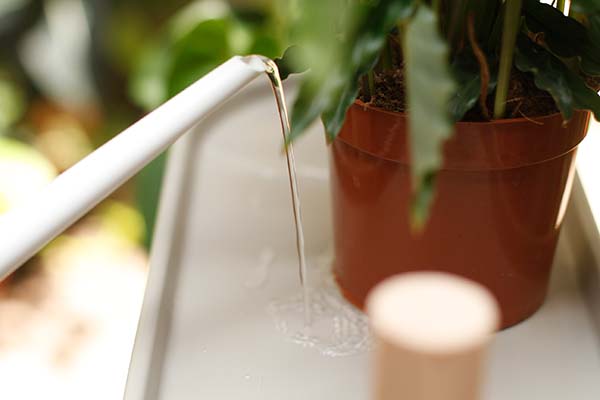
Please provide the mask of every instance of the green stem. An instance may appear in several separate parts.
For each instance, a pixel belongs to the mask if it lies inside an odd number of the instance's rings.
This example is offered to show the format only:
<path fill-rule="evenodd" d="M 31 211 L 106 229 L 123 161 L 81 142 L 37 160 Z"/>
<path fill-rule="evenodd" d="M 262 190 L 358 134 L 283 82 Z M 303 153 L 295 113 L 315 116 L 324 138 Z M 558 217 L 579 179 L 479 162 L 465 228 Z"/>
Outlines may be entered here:
<path fill-rule="evenodd" d="M 390 40 L 389 38 L 385 41 L 381 54 L 381 66 L 383 70 L 390 70 L 392 67 L 393 62 L 392 61 L 392 53 Z"/>
<path fill-rule="evenodd" d="M 374 96 L 375 90 L 374 75 L 374 71 L 372 70 L 371 69 L 368 73 L 368 81 L 369 93 L 370 97 Z"/>
<path fill-rule="evenodd" d="M 504 116 L 506 108 L 506 102 L 508 93 L 511 71 L 512 70 L 516 40 L 520 28 L 522 0 L 507 0 L 506 4 L 504 25 L 502 39 L 502 44 L 500 57 L 498 81 L 494 105 L 494 118 L 498 119 Z"/>
<path fill-rule="evenodd" d="M 564 13 L 565 7 L 565 0 L 558 0 L 557 5 L 557 9 Z"/>
<path fill-rule="evenodd" d="M 406 27 L 405 23 L 402 21 L 397 21 L 396 25 L 397 29 L 397 40 L 399 44 L 403 44 L 404 43 L 404 39 Z"/>

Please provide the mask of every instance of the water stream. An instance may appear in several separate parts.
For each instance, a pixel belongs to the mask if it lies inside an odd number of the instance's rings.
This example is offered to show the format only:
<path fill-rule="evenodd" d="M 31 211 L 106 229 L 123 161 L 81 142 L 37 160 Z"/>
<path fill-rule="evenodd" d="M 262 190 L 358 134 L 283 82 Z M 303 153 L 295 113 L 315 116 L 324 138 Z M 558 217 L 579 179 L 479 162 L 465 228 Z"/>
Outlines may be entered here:
<path fill-rule="evenodd" d="M 312 324 L 311 303 L 308 281 L 308 274 L 306 260 L 304 238 L 304 232 L 302 223 L 301 208 L 297 181 L 295 161 L 292 142 L 285 147 L 288 174 L 291 193 L 296 235 L 296 242 L 299 264 L 299 273 L 303 291 L 304 319 L 304 323 L 305 329 L 309 330 Z M 271 82 L 272 87 L 276 100 L 281 124 L 283 137 L 285 142 L 291 130 L 289 115 L 285 99 L 285 95 L 278 68 L 274 61 L 264 58 L 263 61 L 267 67 L 267 74 Z"/>
<path fill-rule="evenodd" d="M 305 250 L 300 198 L 296 174 L 293 144 L 287 144 L 285 150 L 294 217 L 300 279 L 302 287 L 301 295 L 273 301 L 269 307 L 269 311 L 274 319 L 277 329 L 291 341 L 304 347 L 314 348 L 324 355 L 332 357 L 353 355 L 367 351 L 371 344 L 367 317 L 347 302 L 339 292 L 330 271 L 331 257 L 327 254 L 316 262 L 316 267 L 311 272 L 313 281 L 309 282 L 307 262 Z M 284 139 L 290 134 L 291 127 L 282 84 L 277 66 L 272 60 L 263 58 L 276 100 Z M 265 258 L 260 266 L 268 265 L 272 258 Z"/>

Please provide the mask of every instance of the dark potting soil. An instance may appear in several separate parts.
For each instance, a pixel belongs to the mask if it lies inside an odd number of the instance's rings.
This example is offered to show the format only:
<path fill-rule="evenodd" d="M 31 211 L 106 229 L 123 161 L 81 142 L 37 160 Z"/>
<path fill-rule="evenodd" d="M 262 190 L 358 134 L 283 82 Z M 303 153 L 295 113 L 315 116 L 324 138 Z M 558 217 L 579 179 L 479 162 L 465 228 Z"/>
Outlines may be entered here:
<path fill-rule="evenodd" d="M 549 93 L 536 87 L 532 75 L 517 70 L 513 70 L 511 78 L 507 100 L 506 118 L 515 118 L 519 117 L 532 118 L 547 115 L 558 112 L 555 102 Z M 395 69 L 375 73 L 374 81 L 375 87 L 375 93 L 369 98 L 361 88 L 359 99 L 366 103 L 389 111 L 402 112 L 406 111 L 405 100 L 405 90 L 403 69 Z M 478 100 L 474 108 L 467 112 L 462 121 L 486 121 Z M 487 97 L 486 104 L 490 115 L 493 113 L 493 106 L 494 98 L 493 93 Z"/>

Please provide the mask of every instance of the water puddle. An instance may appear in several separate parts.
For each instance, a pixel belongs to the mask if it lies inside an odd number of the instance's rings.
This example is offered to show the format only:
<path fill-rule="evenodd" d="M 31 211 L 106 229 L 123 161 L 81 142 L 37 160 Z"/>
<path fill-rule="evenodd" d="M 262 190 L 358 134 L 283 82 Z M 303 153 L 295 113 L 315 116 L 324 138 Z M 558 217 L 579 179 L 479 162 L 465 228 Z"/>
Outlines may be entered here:
<path fill-rule="evenodd" d="M 307 348 L 315 349 L 324 356 L 332 357 L 349 356 L 367 352 L 371 347 L 371 339 L 367 317 L 359 310 L 345 300 L 336 285 L 330 270 L 331 257 L 319 257 L 316 263 L 316 267 L 311 270 L 312 281 L 316 286 L 309 288 L 309 305 L 313 323 L 307 327 L 303 323 L 304 302 L 303 293 L 299 293 L 287 298 L 273 300 L 268 307 L 268 311 L 271 316 L 278 331 L 282 333 L 287 340 Z"/>

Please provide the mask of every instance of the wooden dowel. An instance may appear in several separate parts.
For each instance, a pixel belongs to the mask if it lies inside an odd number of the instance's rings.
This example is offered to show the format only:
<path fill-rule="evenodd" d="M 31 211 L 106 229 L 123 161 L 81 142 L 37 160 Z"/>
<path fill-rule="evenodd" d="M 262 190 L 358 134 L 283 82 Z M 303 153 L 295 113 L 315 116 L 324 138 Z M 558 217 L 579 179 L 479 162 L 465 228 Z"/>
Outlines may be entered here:
<path fill-rule="evenodd" d="M 367 308 L 377 343 L 373 363 L 373 400 L 479 400 L 486 349 L 499 325 L 499 311 L 495 299 L 485 288 L 471 281 L 448 274 L 432 272 L 402 274 L 386 280 L 375 288 L 367 299 Z"/>

